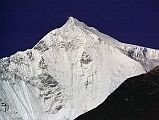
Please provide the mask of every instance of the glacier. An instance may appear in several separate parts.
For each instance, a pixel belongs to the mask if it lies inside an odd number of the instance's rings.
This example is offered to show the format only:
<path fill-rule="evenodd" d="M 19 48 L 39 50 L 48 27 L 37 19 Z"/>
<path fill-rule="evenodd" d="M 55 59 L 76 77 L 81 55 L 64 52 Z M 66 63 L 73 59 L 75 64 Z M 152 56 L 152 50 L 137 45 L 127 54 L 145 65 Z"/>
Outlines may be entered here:
<path fill-rule="evenodd" d="M 122 83 L 128 78 L 134 76 L 147 72 L 159 64 L 159 50 L 157 50 L 130 44 L 122 43 L 115 39 L 98 31 L 98 30 L 92 27 L 88 27 L 85 23 L 79 21 L 75 18 L 69 17 L 68 21 L 60 28 L 58 28 L 50 32 L 39 41 L 32 49 L 28 49 L 25 51 L 20 51 L 8 57 L 0 59 L 0 120 L 72 120 L 84 113 L 96 107 L 100 104 Z"/>

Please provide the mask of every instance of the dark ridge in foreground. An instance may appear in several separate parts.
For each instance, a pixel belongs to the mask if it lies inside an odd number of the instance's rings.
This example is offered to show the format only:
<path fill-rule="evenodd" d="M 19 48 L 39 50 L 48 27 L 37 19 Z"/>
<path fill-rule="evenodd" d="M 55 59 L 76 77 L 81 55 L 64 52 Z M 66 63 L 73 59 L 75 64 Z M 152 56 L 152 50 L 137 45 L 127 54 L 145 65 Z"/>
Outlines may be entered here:
<path fill-rule="evenodd" d="M 100 105 L 96 108 L 76 118 L 76 120 L 159 120 L 159 67 L 157 67 L 152 70 L 148 72 L 148 73 L 133 77 L 128 79 L 115 90 L 105 101 L 105 102 Z"/>

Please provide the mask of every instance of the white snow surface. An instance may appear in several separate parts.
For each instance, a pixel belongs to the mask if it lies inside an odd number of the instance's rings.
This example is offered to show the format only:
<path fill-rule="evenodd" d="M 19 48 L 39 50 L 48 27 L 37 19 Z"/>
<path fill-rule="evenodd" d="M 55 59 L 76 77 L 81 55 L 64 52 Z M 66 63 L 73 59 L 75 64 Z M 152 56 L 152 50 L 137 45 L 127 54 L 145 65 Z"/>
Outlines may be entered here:
<path fill-rule="evenodd" d="M 81 114 L 86 112 L 96 107 L 104 101 L 108 96 L 111 93 L 125 80 L 130 77 L 141 74 L 151 69 L 159 64 L 159 51 L 153 49 L 122 43 L 100 32 L 93 27 L 89 27 L 85 24 L 72 17 L 69 17 L 68 21 L 61 27 L 50 32 L 37 43 L 34 47 L 23 52 L 19 52 L 9 57 L 2 58 L 0 61 L 0 120 L 72 120 Z"/>

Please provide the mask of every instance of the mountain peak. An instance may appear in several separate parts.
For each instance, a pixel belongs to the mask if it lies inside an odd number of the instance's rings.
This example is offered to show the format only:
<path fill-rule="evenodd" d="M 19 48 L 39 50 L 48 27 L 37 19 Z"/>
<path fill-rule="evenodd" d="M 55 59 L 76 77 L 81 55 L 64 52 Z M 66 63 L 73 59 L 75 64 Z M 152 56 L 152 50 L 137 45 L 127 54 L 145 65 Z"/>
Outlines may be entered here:
<path fill-rule="evenodd" d="M 71 16 L 68 18 L 69 23 L 70 22 L 75 22 L 77 19 Z"/>
<path fill-rule="evenodd" d="M 81 27 L 85 28 L 86 26 L 86 24 L 82 22 L 81 22 L 77 19 L 71 16 L 70 16 L 67 21 L 64 25 L 65 26 L 70 26 L 68 27 L 73 26 L 75 26 L 78 27 L 76 26 Z"/>
<path fill-rule="evenodd" d="M 71 16 L 70 16 L 65 24 L 68 25 L 74 25 L 78 22 L 79 22 L 77 19 Z"/>
<path fill-rule="evenodd" d="M 17 119 L 26 120 L 50 120 L 54 119 L 59 120 L 72 120 L 79 115 L 94 108 L 104 101 L 110 93 L 111 93 L 125 80 L 130 77 L 145 73 L 144 67 L 155 66 L 159 64 L 159 51 L 143 48 L 118 42 L 114 39 L 98 31 L 94 28 L 88 26 L 84 23 L 79 21 L 75 18 L 69 17 L 67 21 L 63 26 L 52 31 L 45 36 L 31 49 L 22 52 L 18 52 L 10 57 L 4 59 L 0 59 L 0 120 L 13 120 Z"/>

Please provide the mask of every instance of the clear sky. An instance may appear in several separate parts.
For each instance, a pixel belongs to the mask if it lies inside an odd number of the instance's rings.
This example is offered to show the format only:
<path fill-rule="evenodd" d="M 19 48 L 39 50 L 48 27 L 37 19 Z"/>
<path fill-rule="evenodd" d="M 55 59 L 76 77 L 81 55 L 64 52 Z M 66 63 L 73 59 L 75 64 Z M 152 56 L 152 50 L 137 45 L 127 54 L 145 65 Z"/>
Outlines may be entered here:
<path fill-rule="evenodd" d="M 67 20 L 69 16 L 73 16 L 79 20 L 84 22 L 88 25 L 96 28 L 100 31 L 113 37 L 122 42 L 135 44 L 140 45 L 147 47 L 159 49 L 159 0 L 0 0 L 0 53 L 0 58 L 10 55 L 20 50 L 26 50 L 27 48 L 31 48 L 45 35 L 50 31 L 58 27 L 61 27 Z"/>

